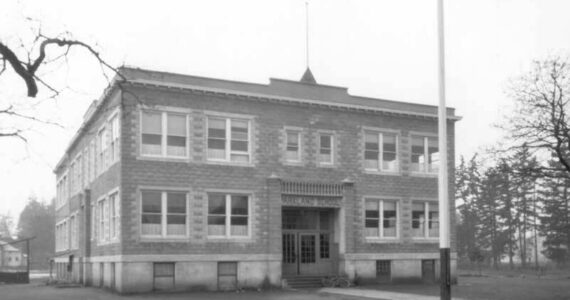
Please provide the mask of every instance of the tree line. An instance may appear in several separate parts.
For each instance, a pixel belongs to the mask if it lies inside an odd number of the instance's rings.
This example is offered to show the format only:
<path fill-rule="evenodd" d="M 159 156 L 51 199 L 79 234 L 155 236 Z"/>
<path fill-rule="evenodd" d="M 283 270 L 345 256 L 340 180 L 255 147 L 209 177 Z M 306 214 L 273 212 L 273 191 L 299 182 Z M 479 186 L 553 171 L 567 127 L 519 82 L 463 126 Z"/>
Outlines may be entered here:
<path fill-rule="evenodd" d="M 508 259 L 508 266 L 513 267 L 517 258 L 524 268 L 530 260 L 537 261 L 536 257 L 531 258 L 531 253 L 537 255 L 536 249 L 558 265 L 568 264 L 570 257 L 570 121 L 568 116 L 570 88 L 570 67 L 564 57 L 553 57 L 540 61 L 535 61 L 530 71 L 512 81 L 509 92 L 514 102 L 514 110 L 508 112 L 501 127 L 506 134 L 505 142 L 488 153 L 493 158 L 483 164 L 476 154 L 467 161 L 462 156 L 456 170 L 456 189 L 458 253 L 460 259 L 478 263 L 485 262 L 493 266 L 499 266 L 502 260 Z M 538 238 L 545 239 L 541 244 Z"/>

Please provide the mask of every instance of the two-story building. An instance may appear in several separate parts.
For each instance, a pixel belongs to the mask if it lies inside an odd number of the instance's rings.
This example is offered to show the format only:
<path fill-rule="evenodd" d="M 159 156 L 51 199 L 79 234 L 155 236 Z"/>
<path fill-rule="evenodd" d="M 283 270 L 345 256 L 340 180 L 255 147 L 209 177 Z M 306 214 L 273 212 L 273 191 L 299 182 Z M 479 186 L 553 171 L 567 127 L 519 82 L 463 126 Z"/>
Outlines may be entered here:
<path fill-rule="evenodd" d="M 157 289 L 204 289 L 209 290 L 281 285 L 291 278 L 305 276 L 345 275 L 360 282 L 385 281 L 389 282 L 437 280 L 439 272 L 437 178 L 438 167 L 437 107 L 349 95 L 347 88 L 317 84 L 308 69 L 301 81 L 271 79 L 269 84 L 255 84 L 152 71 L 125 67 L 99 99 L 87 111 L 82 125 L 55 169 L 57 184 L 56 264 L 60 278 L 111 288 L 121 292 L 142 292 Z M 454 123 L 459 118 L 448 108 L 449 199 L 453 199 Z M 455 277 L 455 231 L 452 226 L 452 273 Z"/>

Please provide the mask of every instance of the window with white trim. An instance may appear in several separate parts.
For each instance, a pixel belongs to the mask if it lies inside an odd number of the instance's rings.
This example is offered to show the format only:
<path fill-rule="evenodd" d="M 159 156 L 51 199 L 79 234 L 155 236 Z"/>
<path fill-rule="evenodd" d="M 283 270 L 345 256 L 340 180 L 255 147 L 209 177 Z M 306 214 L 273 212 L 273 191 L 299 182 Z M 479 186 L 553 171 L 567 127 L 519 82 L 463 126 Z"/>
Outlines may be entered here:
<path fill-rule="evenodd" d="M 333 164 L 334 160 L 334 135 L 326 133 L 319 133 L 318 162 L 321 164 Z"/>
<path fill-rule="evenodd" d="M 105 154 L 107 147 L 107 140 L 106 135 L 105 128 L 101 128 L 103 129 L 100 129 L 97 135 L 97 146 L 98 150 L 97 155 L 97 175 L 101 174 L 104 171 L 105 167 Z"/>
<path fill-rule="evenodd" d="M 110 145 L 109 149 L 110 153 L 109 157 L 110 163 L 111 164 L 119 160 L 119 154 L 120 156 L 119 149 L 119 143 L 120 131 L 118 114 L 117 114 L 113 116 L 109 122 L 110 126 Z"/>
<path fill-rule="evenodd" d="M 439 169 L 439 158 L 438 141 L 437 137 L 412 136 L 411 170 L 412 172 L 429 173 L 437 173 Z"/>
<path fill-rule="evenodd" d="M 249 236 L 249 226 L 250 222 L 249 207 L 249 195 L 214 193 L 208 193 L 208 236 L 213 237 L 245 237 Z"/>
<path fill-rule="evenodd" d="M 71 244 L 70 248 L 73 249 L 77 249 L 78 247 L 78 230 L 77 225 L 78 227 L 78 223 L 76 220 L 76 215 L 72 215 L 69 220 L 70 232 L 70 236 Z"/>
<path fill-rule="evenodd" d="M 434 238 L 439 237 L 439 213 L 438 202 L 434 201 L 412 201 L 412 237 L 430 238 Z"/>
<path fill-rule="evenodd" d="M 187 216 L 188 212 L 187 197 L 187 192 L 176 191 L 141 190 L 142 203 L 141 218 L 141 235 L 151 237 L 174 237 L 187 236 Z"/>
<path fill-rule="evenodd" d="M 97 231 L 96 232 L 97 224 L 97 206 L 94 204 L 92 204 L 91 207 L 91 222 L 90 226 L 91 232 L 91 240 L 95 240 Z"/>
<path fill-rule="evenodd" d="M 166 157 L 184 158 L 188 156 L 188 116 L 185 114 L 165 112 L 156 112 L 142 111 L 142 118 L 141 143 L 141 155 L 145 156 Z"/>
<path fill-rule="evenodd" d="M 398 200 L 386 199 L 366 198 L 365 201 L 365 236 L 371 238 L 397 238 L 399 235 L 398 228 L 399 204 Z"/>
<path fill-rule="evenodd" d="M 286 156 L 285 158 L 287 162 L 301 162 L 301 133 L 299 130 L 285 129 L 286 137 Z"/>
<path fill-rule="evenodd" d="M 110 212 L 110 237 L 112 240 L 117 238 L 119 234 L 120 226 L 120 199 L 118 196 L 118 192 L 114 192 L 108 197 Z"/>
<path fill-rule="evenodd" d="M 371 131 L 365 131 L 365 142 L 364 159 L 365 169 L 370 170 L 380 171 L 395 172 L 399 170 L 399 167 L 397 149 L 398 137 L 396 133 L 377 132 Z"/>
<path fill-rule="evenodd" d="M 97 241 L 102 242 L 106 240 L 108 236 L 108 232 L 106 229 L 108 225 L 107 224 L 108 220 L 107 216 L 108 216 L 107 210 L 108 208 L 106 204 L 106 199 L 103 199 L 99 200 L 97 205 L 98 219 L 98 226 L 97 231 L 98 237 Z"/>
<path fill-rule="evenodd" d="M 245 119 L 214 117 L 209 116 L 207 119 L 207 134 L 208 160 L 213 161 L 225 161 L 232 162 L 249 163 L 251 158 L 250 151 L 250 121 Z"/>

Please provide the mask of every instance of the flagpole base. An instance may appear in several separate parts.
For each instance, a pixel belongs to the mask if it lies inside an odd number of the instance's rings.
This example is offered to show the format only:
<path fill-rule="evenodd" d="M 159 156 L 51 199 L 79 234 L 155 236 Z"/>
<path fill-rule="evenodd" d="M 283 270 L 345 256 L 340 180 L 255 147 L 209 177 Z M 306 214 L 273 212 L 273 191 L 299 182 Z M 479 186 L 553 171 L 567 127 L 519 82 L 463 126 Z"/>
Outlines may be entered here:
<path fill-rule="evenodd" d="M 451 287 L 450 264 L 450 248 L 440 248 L 440 300 L 451 300 Z"/>

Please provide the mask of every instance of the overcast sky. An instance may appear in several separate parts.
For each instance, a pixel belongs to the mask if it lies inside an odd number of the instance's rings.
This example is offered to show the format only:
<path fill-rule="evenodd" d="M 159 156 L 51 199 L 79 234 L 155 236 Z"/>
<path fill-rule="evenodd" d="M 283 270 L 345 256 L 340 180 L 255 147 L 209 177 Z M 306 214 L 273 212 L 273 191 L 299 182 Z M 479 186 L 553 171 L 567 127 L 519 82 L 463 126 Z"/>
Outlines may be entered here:
<path fill-rule="evenodd" d="M 48 1 L 4 0 L 0 12 L 0 39 L 14 43 L 29 33 L 30 23 L 23 20 L 28 17 L 40 20 L 44 34 L 56 34 L 67 30 L 77 38 L 97 45 L 105 59 L 115 65 L 125 64 L 149 69 L 267 84 L 270 77 L 298 80 L 306 67 L 305 54 L 305 0 L 261 1 Z M 510 100 L 507 95 L 509 79 L 528 71 L 532 60 L 570 53 L 570 0 L 447 0 L 445 18 L 446 28 L 447 104 L 464 118 L 456 126 L 456 154 L 467 156 L 500 140 L 500 132 L 493 127 L 509 109 Z M 309 10 L 310 66 L 318 83 L 348 87 L 349 94 L 437 105 L 436 24 L 436 0 L 389 0 L 353 1 L 311 0 Z M 52 171 L 81 122 L 84 112 L 92 100 L 99 97 L 106 84 L 96 60 L 78 51 L 72 51 L 68 63 L 60 65 L 48 77 L 55 86 L 70 87 L 55 100 L 47 98 L 47 90 L 34 100 L 25 98 L 25 87 L 13 77 L 3 75 L 0 79 L 0 108 L 15 102 L 26 112 L 62 124 L 64 128 L 27 122 L 19 123 L 28 129 L 28 146 L 14 139 L 0 139 L 0 213 L 10 212 L 16 219 L 30 194 L 49 201 L 55 194 L 55 180 Z M 0 127 L 8 121 L 0 119 Z"/>

